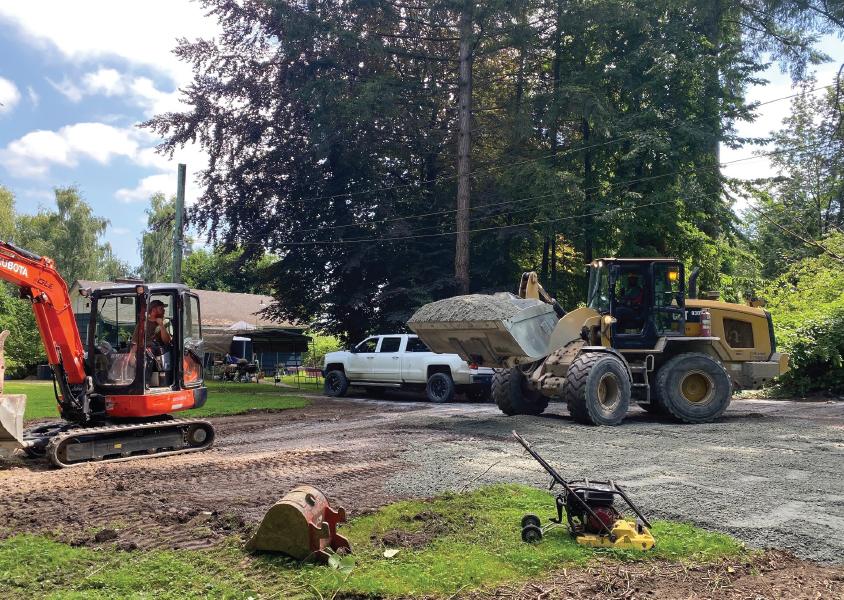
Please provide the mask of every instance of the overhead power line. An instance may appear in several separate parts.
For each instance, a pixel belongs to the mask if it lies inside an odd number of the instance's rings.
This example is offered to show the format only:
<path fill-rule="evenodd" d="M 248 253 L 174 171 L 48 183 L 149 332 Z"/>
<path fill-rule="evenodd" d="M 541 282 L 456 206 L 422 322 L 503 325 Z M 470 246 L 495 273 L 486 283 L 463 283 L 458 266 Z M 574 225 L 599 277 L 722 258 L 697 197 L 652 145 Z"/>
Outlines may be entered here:
<path fill-rule="evenodd" d="M 349 198 L 364 195 L 411 187 L 418 187 L 441 181 L 453 180 L 457 178 L 457 174 L 452 174 L 414 182 L 380 187 L 357 191 L 341 192 L 334 194 L 313 196 L 297 199 L 298 202 L 306 202 L 322 200 L 334 200 L 342 198 Z M 506 170 L 529 163 L 567 155 L 573 153 L 617 143 L 623 141 L 633 139 L 636 134 L 628 134 L 599 143 L 565 150 L 528 159 L 485 167 L 471 171 L 469 175 L 497 170 Z M 756 105 L 756 107 L 766 105 L 800 96 L 803 92 L 772 99 Z M 816 87 L 806 93 L 834 87 L 836 84 Z"/>
<path fill-rule="evenodd" d="M 689 175 L 702 171 L 720 170 L 723 166 L 763 158 L 797 150 L 812 148 L 830 144 L 832 142 L 828 141 L 812 145 L 801 145 L 723 162 L 717 165 L 701 167 L 694 169 L 673 172 L 613 183 L 607 187 L 614 188 L 680 175 Z M 456 208 L 405 216 L 388 218 L 371 221 L 361 224 L 355 223 L 340 225 L 329 225 L 298 230 L 297 234 L 354 227 L 374 225 L 449 214 L 456 212 Z M 532 200 L 563 195 L 566 192 L 555 191 L 547 193 L 493 203 L 471 206 L 470 211 L 487 210 L 491 208 L 523 203 Z M 600 190 L 605 186 L 598 185 L 577 190 L 581 193 Z"/>

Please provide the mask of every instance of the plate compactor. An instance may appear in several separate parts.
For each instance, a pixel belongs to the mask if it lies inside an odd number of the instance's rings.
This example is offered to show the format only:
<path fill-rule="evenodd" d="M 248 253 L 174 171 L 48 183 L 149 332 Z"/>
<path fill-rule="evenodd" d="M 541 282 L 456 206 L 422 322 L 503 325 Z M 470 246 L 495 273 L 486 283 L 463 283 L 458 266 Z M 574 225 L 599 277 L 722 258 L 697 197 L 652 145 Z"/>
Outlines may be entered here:
<path fill-rule="evenodd" d="M 514 437 L 552 477 L 549 490 L 558 485 L 563 486 L 563 492 L 555 496 L 557 516 L 544 526 L 536 515 L 528 514 L 521 519 L 521 535 L 524 542 L 537 544 L 548 530 L 565 525 L 578 544 L 585 546 L 637 550 L 650 550 L 656 542 L 650 532 L 651 525 L 618 484 L 612 481 L 596 482 L 588 480 L 566 481 L 517 432 L 513 431 Z M 617 497 L 623 500 L 638 518 L 634 521 L 625 519 L 614 504 Z M 565 523 L 562 517 L 565 510 Z"/>

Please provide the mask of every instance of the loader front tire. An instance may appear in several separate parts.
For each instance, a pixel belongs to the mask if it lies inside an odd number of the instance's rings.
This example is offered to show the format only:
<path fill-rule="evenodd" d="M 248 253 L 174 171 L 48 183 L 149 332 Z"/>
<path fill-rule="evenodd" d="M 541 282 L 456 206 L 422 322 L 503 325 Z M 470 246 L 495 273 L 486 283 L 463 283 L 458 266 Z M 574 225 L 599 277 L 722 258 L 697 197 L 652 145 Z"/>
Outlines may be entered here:
<path fill-rule="evenodd" d="M 536 391 L 529 389 L 526 377 L 517 367 L 509 369 L 496 369 L 492 379 L 491 392 L 492 398 L 498 407 L 505 415 L 512 416 L 521 414 L 534 416 L 542 414 L 548 405 L 548 398 Z"/>
<path fill-rule="evenodd" d="M 631 386 L 627 371 L 621 360 L 612 354 L 599 352 L 584 352 L 577 357 L 568 368 L 564 389 L 564 395 L 572 418 L 582 424 L 614 426 L 620 424 L 628 410 L 631 394 Z"/>
<path fill-rule="evenodd" d="M 703 353 L 684 353 L 671 358 L 658 371 L 656 381 L 657 393 L 667 412 L 680 421 L 687 423 L 704 423 L 713 421 L 722 415 L 730 404 L 732 393 L 732 386 L 730 378 L 725 369 L 718 361 Z"/>
<path fill-rule="evenodd" d="M 325 375 L 324 388 L 326 395 L 334 397 L 342 397 L 346 395 L 349 385 L 349 381 L 342 370 L 332 370 Z"/>

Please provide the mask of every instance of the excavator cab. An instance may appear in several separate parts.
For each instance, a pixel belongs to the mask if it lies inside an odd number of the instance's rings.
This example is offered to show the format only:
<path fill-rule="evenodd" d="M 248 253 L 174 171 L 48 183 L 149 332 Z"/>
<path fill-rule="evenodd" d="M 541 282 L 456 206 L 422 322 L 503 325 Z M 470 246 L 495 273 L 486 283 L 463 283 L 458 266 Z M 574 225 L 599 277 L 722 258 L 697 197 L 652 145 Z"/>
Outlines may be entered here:
<path fill-rule="evenodd" d="M 176 284 L 146 284 L 138 282 L 112 284 L 80 291 L 88 300 L 87 371 L 91 373 L 95 395 L 106 399 L 105 404 L 111 405 L 107 412 L 112 416 L 143 417 L 161 414 L 169 396 L 174 392 L 193 390 L 193 407 L 201 406 L 205 401 L 202 373 L 202 333 L 198 297 L 185 286 Z M 166 406 L 165 412 L 188 406 Z"/>
<path fill-rule="evenodd" d="M 685 306 L 684 264 L 671 259 L 621 259 L 611 258 L 593 261 L 590 267 L 588 306 L 600 313 L 610 315 L 615 319 L 611 331 L 612 346 L 617 349 L 649 349 L 654 347 L 661 336 L 684 336 Z"/>

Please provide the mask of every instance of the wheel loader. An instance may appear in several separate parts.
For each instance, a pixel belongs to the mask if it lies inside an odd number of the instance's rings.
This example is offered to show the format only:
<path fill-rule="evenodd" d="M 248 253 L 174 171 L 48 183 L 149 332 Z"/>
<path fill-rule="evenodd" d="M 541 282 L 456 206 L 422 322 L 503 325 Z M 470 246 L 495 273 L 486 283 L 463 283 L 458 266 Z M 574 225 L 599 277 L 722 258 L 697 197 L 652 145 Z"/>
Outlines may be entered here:
<path fill-rule="evenodd" d="M 777 351 L 771 314 L 761 308 L 696 297 L 697 268 L 686 281 L 683 262 L 669 258 L 603 258 L 590 263 L 586 305 L 567 313 L 542 287 L 535 272 L 523 274 L 517 294 L 471 295 L 455 297 L 424 305 L 407 323 L 434 352 L 455 352 L 469 362 L 496 368 L 491 394 L 501 411 L 508 415 L 540 415 L 551 400 L 565 401 L 572 417 L 581 424 L 616 425 L 622 422 L 632 401 L 652 413 L 666 413 L 685 423 L 713 422 L 728 408 L 734 389 L 757 389 L 788 369 L 789 356 Z"/>
<path fill-rule="evenodd" d="M 202 344 L 199 298 L 184 285 L 169 283 L 148 284 L 136 280 L 81 290 L 90 309 L 85 317 L 88 323 L 85 339 L 81 337 L 66 285 L 52 261 L 7 242 L 0 242 L 0 278 L 18 287 L 22 298 L 31 301 L 35 319 L 53 374 L 56 403 L 62 419 L 23 431 L 24 396 L 0 396 L 0 450 L 22 449 L 31 457 L 46 456 L 55 466 L 68 467 L 92 461 L 115 461 L 206 450 L 214 442 L 214 427 L 205 420 L 172 418 L 169 413 L 202 406 L 208 394 L 202 378 Z M 171 335 L 164 316 L 170 317 Z"/>

